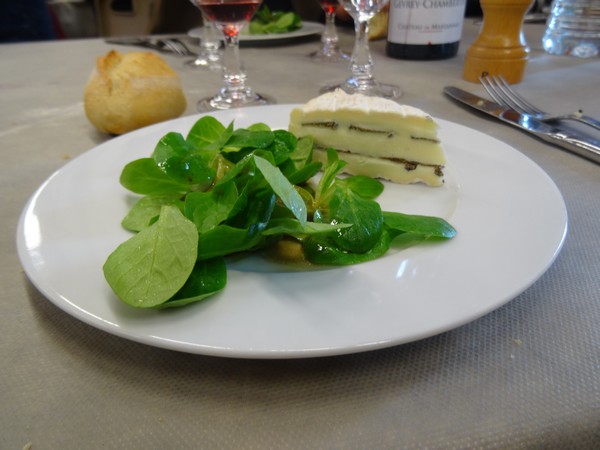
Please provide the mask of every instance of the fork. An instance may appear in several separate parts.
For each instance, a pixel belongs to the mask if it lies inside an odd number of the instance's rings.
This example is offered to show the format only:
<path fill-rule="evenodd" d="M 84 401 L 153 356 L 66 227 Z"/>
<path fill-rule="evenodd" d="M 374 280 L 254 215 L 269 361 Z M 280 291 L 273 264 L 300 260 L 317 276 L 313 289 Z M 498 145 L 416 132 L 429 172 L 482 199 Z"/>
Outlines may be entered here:
<path fill-rule="evenodd" d="M 585 115 L 580 111 L 575 113 L 555 115 L 544 112 L 527 101 L 510 86 L 502 76 L 493 76 L 485 74 L 478 78 L 488 93 L 496 102 L 519 112 L 532 116 L 543 122 L 552 122 L 564 120 L 570 120 L 580 122 L 600 130 L 600 121 Z"/>
<path fill-rule="evenodd" d="M 111 44 L 140 46 L 160 51 L 173 53 L 180 56 L 195 56 L 195 54 L 180 40 L 176 38 L 162 38 L 158 39 L 145 37 L 135 37 L 131 38 L 120 38 L 106 39 L 106 42 Z"/>
<path fill-rule="evenodd" d="M 165 48 L 178 55 L 183 56 L 196 56 L 183 42 L 178 39 L 174 38 L 168 38 L 166 39 L 162 39 L 158 41 L 158 42 L 163 44 Z"/>

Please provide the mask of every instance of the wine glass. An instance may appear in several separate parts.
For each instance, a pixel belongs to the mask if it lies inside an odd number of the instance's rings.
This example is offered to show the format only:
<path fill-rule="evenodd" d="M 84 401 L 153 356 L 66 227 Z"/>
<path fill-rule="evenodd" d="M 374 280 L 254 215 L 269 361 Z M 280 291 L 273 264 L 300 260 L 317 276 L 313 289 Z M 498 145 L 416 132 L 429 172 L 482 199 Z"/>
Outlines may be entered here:
<path fill-rule="evenodd" d="M 320 39 L 322 44 L 319 50 L 314 52 L 309 55 L 311 59 L 318 61 L 334 62 L 347 61 L 350 57 L 349 55 L 341 51 L 338 45 L 338 36 L 335 24 L 336 9 L 338 5 L 338 0 L 317 0 L 319 3 L 325 14 L 325 28 Z"/>
<path fill-rule="evenodd" d="M 223 35 L 225 46 L 223 57 L 223 73 L 224 85 L 216 95 L 198 101 L 197 108 L 200 112 L 218 109 L 219 110 L 269 104 L 274 102 L 266 96 L 256 93 L 245 84 L 246 74 L 240 60 L 239 53 L 239 33 L 242 28 L 247 25 L 261 4 L 263 0 L 191 0 L 216 27 Z"/>
<path fill-rule="evenodd" d="M 378 83 L 374 77 L 372 71 L 374 63 L 369 50 L 368 29 L 370 20 L 390 0 L 339 0 L 339 2 L 353 19 L 355 26 L 355 43 L 351 59 L 350 69 L 352 74 L 346 81 L 340 84 L 327 86 L 321 89 L 321 92 L 327 92 L 339 88 L 351 94 L 356 93 L 372 96 L 377 96 L 395 99 L 403 95 L 401 90 L 397 85 Z"/>
<path fill-rule="evenodd" d="M 202 14 L 203 22 L 203 26 L 201 27 L 200 46 L 200 51 L 194 59 L 186 61 L 185 65 L 190 68 L 198 68 L 203 69 L 218 70 L 222 70 L 221 59 L 221 54 L 220 50 L 221 42 L 216 28 L 213 22 L 209 20 L 204 14 Z"/>

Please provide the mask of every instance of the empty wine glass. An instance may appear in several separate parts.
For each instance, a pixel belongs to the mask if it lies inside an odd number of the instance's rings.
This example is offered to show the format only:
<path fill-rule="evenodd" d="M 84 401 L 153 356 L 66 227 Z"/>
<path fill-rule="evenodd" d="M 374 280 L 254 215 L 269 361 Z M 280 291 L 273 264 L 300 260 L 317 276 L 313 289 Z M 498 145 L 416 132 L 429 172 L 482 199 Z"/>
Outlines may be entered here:
<path fill-rule="evenodd" d="M 197 105 L 198 111 L 220 110 L 273 103 L 268 97 L 254 92 L 250 87 L 246 86 L 246 74 L 241 63 L 239 55 L 239 33 L 242 28 L 247 25 L 261 4 L 263 0 L 191 0 L 216 27 L 222 33 L 225 43 L 225 48 L 223 56 L 223 73 L 224 85 L 216 95 L 200 100 Z"/>
<path fill-rule="evenodd" d="M 397 85 L 379 83 L 375 79 L 372 72 L 374 63 L 369 48 L 368 33 L 369 21 L 390 0 L 339 0 L 339 2 L 353 19 L 355 26 L 355 43 L 351 59 L 350 67 L 352 74 L 346 81 L 340 84 L 327 86 L 321 89 L 321 93 L 340 88 L 348 93 L 359 93 L 371 96 L 377 96 L 395 99 L 403 95 L 401 90 Z"/>
<path fill-rule="evenodd" d="M 338 0 L 317 0 L 319 3 L 325 14 L 325 28 L 321 37 L 321 48 L 309 55 L 313 60 L 320 61 L 332 62 L 347 61 L 350 57 L 349 55 L 341 51 L 338 44 L 339 40 L 335 24 L 336 9 L 338 5 Z"/>
<path fill-rule="evenodd" d="M 200 51 L 194 59 L 186 61 L 185 63 L 186 67 L 215 70 L 221 70 L 221 53 L 220 49 L 221 43 L 218 32 L 214 24 L 206 16 L 202 15 L 203 21 L 203 25 L 200 29 Z"/>

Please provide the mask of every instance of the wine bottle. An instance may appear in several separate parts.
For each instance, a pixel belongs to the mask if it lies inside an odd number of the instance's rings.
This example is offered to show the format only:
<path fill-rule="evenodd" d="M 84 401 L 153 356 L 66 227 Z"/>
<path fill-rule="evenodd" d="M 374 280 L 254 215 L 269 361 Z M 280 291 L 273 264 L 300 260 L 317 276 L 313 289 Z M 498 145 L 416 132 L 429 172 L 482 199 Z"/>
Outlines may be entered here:
<path fill-rule="evenodd" d="M 466 0 L 390 0 L 390 6 L 388 32 L 386 51 L 388 56 L 401 59 L 422 60 L 430 60 L 451 58 L 457 54 L 461 36 L 466 4 Z"/>

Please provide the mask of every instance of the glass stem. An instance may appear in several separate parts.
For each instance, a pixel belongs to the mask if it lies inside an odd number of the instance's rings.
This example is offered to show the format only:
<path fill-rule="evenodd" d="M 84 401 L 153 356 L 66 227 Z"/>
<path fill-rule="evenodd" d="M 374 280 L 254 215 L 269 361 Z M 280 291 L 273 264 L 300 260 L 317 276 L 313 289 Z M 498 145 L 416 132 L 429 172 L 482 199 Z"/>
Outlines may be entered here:
<path fill-rule="evenodd" d="M 339 39 L 335 25 L 335 16 L 336 16 L 335 12 L 325 12 L 325 28 L 321 38 L 321 41 L 323 45 L 323 54 L 331 54 L 335 53 L 338 49 L 338 43 Z"/>
<path fill-rule="evenodd" d="M 223 76 L 224 74 L 225 87 L 222 89 L 224 93 L 234 98 L 241 98 L 245 96 L 246 92 L 245 82 L 246 80 L 246 75 L 241 62 L 239 54 L 239 38 L 238 34 L 233 34 L 223 33 L 225 41 L 224 59 Z"/>
<path fill-rule="evenodd" d="M 203 16 L 204 22 L 202 29 L 202 35 L 200 43 L 200 47 L 202 48 L 202 54 L 207 56 L 208 59 L 213 62 L 220 60 L 219 52 L 220 42 L 215 25 Z"/>
<path fill-rule="evenodd" d="M 361 89 L 367 89 L 375 84 L 372 73 L 373 61 L 370 52 L 368 38 L 369 20 L 363 21 L 355 20 L 355 42 L 350 67 L 353 76 L 347 81 L 353 85 L 357 85 Z"/>

